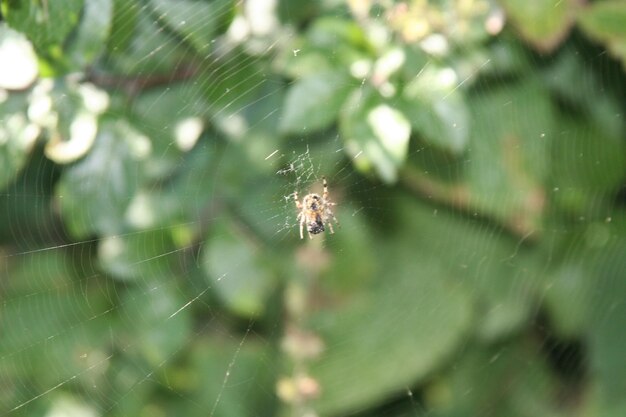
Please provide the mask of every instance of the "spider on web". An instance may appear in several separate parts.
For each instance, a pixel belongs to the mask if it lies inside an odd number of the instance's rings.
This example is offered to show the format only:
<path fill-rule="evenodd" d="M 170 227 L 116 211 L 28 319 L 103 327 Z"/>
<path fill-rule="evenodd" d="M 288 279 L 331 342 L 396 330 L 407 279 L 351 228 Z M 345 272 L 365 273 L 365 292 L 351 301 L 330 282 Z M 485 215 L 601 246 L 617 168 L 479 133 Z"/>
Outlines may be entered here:
<path fill-rule="evenodd" d="M 331 235 L 334 231 L 331 219 L 339 226 L 339 223 L 332 211 L 332 207 L 337 204 L 330 201 L 327 182 L 325 177 L 322 177 L 323 188 L 323 192 L 321 196 L 315 193 L 310 193 L 305 196 L 301 203 L 298 197 L 298 190 L 294 192 L 295 203 L 298 210 L 297 220 L 299 221 L 300 231 L 300 238 L 303 239 L 303 232 L 304 226 L 306 223 L 308 235 L 312 239 L 312 234 L 318 234 L 324 232 L 326 223 L 329 226 Z"/>

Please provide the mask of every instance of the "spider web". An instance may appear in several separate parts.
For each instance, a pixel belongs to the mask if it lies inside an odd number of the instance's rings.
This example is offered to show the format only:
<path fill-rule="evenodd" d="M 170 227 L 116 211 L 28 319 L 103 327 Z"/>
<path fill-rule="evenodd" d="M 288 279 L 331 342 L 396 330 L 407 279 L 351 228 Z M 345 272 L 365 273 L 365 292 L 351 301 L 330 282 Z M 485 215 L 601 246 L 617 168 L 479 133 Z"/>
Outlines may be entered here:
<path fill-rule="evenodd" d="M 355 130 L 354 138 L 330 125 L 310 132 L 320 116 L 313 113 L 299 131 L 279 132 L 289 91 L 310 75 L 298 65 L 310 58 L 296 26 L 308 24 L 288 2 L 170 2 L 158 0 L 127 2 L 30 3 L 25 20 L 66 22 L 76 12 L 85 21 L 107 7 L 120 9 L 110 31 L 126 52 L 109 51 L 84 75 L 95 91 L 68 77 L 59 86 L 40 82 L 32 96 L 51 99 L 61 118 L 92 112 L 99 120 L 99 133 L 86 151 L 50 145 L 54 129 L 45 124 L 42 145 L 30 145 L 22 170 L 0 193 L 3 216 L 0 250 L 0 414 L 12 416 L 247 415 L 383 415 L 387 416 L 526 415 L 529 409 L 558 416 L 596 406 L 593 415 L 624 410 L 618 399 L 624 374 L 614 361 L 626 341 L 622 333 L 624 281 L 624 195 L 614 193 L 616 166 L 622 164 L 614 143 L 593 147 L 593 135 L 619 139 L 623 129 L 623 108 L 616 117 L 578 105 L 568 68 L 592 69 L 610 80 L 624 80 L 612 59 L 576 38 L 552 63 L 533 55 L 501 56 L 522 46 L 501 37 L 489 53 L 459 43 L 459 56 L 469 55 L 447 89 L 430 91 L 427 87 L 451 76 L 436 56 L 441 38 L 433 37 L 421 47 L 433 54 L 423 61 L 405 63 L 409 86 L 436 96 L 438 104 L 456 107 L 459 93 L 472 89 L 471 128 L 486 138 L 457 149 L 463 117 L 448 122 L 454 133 L 421 118 L 438 110 L 402 108 L 407 120 L 426 129 L 412 136 L 402 166 L 396 167 L 360 139 L 372 132 Z M 373 78 L 356 58 L 350 68 L 352 79 L 330 80 L 354 100 L 341 110 L 367 120 L 380 137 L 404 126 L 386 106 L 370 106 L 370 83 L 383 95 L 392 94 L 394 51 Z M 293 193 L 321 192 L 321 178 L 326 176 L 341 228 L 301 242 Z M 528 72 L 542 71 L 567 115 L 556 128 L 543 121 L 554 110 L 535 79 L 510 89 L 517 58 Z M 607 84 L 587 71 L 579 85 L 606 109 L 615 110 L 610 99 L 598 99 Z M 368 21 L 354 9 L 325 4 L 329 31 L 336 20 Z M 495 156 L 488 142 L 504 119 L 514 132 Z M 387 1 L 370 10 L 371 33 L 388 23 Z M 19 107 L 27 97 L 12 92 L 0 100 Z M 340 41 L 330 49 L 339 59 L 350 54 Z M 102 91 L 109 98 L 106 112 L 95 105 Z M 75 39 L 90 39 L 84 24 L 75 29 Z M 587 126 L 570 116 L 578 112 L 595 120 Z M 533 159 L 551 158 L 560 155 L 550 169 Z M 129 26 L 144 32 L 138 40 L 129 41 Z M 386 121 L 381 132 L 376 130 L 376 116 Z M 593 180 L 580 180 L 578 170 Z M 450 137 L 443 145 L 433 138 Z M 58 130 L 71 131 L 67 121 Z M 281 77 L 270 71 L 281 66 Z"/>

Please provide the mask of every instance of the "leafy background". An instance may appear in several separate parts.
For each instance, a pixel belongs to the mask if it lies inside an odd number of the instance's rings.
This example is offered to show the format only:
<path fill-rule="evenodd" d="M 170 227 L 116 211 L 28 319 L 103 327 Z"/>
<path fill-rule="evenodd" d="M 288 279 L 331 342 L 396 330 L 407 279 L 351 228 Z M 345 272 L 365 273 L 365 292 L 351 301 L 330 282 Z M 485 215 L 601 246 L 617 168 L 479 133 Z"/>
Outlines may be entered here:
<path fill-rule="evenodd" d="M 0 414 L 13 416 L 311 416 L 315 415 L 460 416 L 621 416 L 626 414 L 626 167 L 624 110 L 626 101 L 626 4 L 622 1 L 529 0 L 337 1 L 3 0 L 0 4 L 0 250 Z M 292 193 L 319 189 L 322 175 L 328 178 L 341 229 L 300 242 Z"/>

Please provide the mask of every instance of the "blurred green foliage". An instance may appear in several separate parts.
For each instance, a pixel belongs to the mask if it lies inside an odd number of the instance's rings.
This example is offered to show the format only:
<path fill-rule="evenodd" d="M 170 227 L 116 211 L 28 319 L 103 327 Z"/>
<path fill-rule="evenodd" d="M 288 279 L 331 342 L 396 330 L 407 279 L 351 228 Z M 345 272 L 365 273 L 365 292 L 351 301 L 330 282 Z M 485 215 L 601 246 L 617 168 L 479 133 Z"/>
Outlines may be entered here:
<path fill-rule="evenodd" d="M 0 415 L 215 416 L 285 415 L 573 416 L 626 416 L 626 149 L 626 4 L 622 1 L 475 0 L 337 1 L 0 0 L 0 145 Z M 293 193 L 314 189 L 325 175 L 342 229 L 300 242 Z"/>

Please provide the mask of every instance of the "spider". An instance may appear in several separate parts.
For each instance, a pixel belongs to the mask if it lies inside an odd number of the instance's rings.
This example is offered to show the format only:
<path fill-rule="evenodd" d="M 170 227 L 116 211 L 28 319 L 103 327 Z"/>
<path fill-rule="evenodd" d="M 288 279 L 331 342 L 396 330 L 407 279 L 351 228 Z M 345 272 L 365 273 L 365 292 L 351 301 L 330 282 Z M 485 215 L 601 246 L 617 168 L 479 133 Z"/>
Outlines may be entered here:
<path fill-rule="evenodd" d="M 303 240 L 303 228 L 306 223 L 308 235 L 312 239 L 312 234 L 318 234 L 325 231 L 325 223 L 330 227 L 330 233 L 334 233 L 333 226 L 329 219 L 332 219 L 338 226 L 339 224 L 331 209 L 335 204 L 329 200 L 329 196 L 327 183 L 325 177 L 322 177 L 323 187 L 323 192 L 322 196 L 315 193 L 311 193 L 306 195 L 300 203 L 297 191 L 293 192 L 296 206 L 299 212 L 296 220 L 299 220 L 300 230 L 300 236 Z"/>

